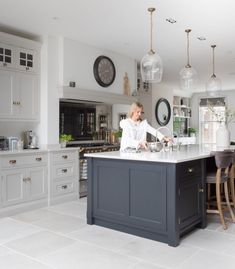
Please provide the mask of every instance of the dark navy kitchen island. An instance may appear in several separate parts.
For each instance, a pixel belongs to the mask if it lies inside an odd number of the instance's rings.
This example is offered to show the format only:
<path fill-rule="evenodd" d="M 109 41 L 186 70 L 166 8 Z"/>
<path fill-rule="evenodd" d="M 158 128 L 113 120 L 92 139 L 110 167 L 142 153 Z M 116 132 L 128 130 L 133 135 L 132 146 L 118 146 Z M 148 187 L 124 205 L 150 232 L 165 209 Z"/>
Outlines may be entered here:
<path fill-rule="evenodd" d="M 189 151 L 181 152 L 161 152 L 157 153 L 143 152 L 138 154 L 130 153 L 111 152 L 105 153 L 87 154 L 88 160 L 88 197 L 87 224 L 94 224 L 129 233 L 139 236 L 166 243 L 171 246 L 177 246 L 182 235 L 196 227 L 204 228 L 206 224 L 205 193 L 205 158 L 209 157 L 209 153 L 204 153 L 199 149 L 195 147 Z"/>

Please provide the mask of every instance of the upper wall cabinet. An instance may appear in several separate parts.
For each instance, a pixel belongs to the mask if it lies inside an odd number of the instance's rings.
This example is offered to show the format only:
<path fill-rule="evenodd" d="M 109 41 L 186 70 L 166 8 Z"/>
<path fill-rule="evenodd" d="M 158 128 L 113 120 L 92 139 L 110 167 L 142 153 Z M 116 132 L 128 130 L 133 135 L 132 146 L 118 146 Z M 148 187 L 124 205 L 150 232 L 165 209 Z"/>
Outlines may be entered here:
<path fill-rule="evenodd" d="M 0 32 L 0 109 L 0 120 L 30 120 L 32 121 L 39 120 L 40 94 L 40 87 L 39 83 L 40 77 L 40 44 L 37 42 Z"/>
<path fill-rule="evenodd" d="M 39 72 L 39 65 L 38 56 L 36 51 L 27 49 L 19 48 L 17 51 L 17 61 L 16 66 L 18 70 L 24 71 L 35 72 L 35 73 Z"/>
<path fill-rule="evenodd" d="M 39 120 L 39 79 L 37 75 L 22 73 L 12 72 L 4 70 L 0 70 L 0 119 L 7 119 L 30 120 Z"/>
<path fill-rule="evenodd" d="M 10 68 L 14 68 L 15 64 L 14 60 L 15 60 L 13 53 L 15 53 L 14 47 L 7 45 L 3 43 L 0 43 L 0 67 Z"/>

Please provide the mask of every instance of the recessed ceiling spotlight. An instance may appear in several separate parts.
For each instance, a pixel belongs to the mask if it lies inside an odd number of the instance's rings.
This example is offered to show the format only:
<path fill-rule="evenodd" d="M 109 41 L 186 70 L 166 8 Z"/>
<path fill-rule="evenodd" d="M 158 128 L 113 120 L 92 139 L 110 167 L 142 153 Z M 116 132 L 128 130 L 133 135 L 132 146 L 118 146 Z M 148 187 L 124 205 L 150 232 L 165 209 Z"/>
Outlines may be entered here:
<path fill-rule="evenodd" d="M 167 18 L 166 21 L 172 24 L 176 23 L 177 21 L 175 19 L 171 18 Z"/>
<path fill-rule="evenodd" d="M 201 36 L 196 38 L 201 41 L 205 41 L 207 39 L 205 37 Z"/>

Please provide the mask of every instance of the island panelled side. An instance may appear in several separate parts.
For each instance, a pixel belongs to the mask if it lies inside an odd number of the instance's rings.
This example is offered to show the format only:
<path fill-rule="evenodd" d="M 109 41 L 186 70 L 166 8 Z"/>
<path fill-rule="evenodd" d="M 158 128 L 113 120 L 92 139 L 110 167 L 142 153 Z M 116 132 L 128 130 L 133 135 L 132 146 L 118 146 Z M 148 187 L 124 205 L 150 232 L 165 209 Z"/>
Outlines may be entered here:
<path fill-rule="evenodd" d="M 168 163 L 113 159 L 88 157 L 88 197 L 87 224 L 94 224 L 114 229 L 147 238 L 167 243 L 172 246 L 178 246 L 181 234 L 182 235 L 196 226 L 204 228 L 206 224 L 205 221 L 205 200 L 204 195 L 205 159 L 190 161 L 179 163 Z"/>

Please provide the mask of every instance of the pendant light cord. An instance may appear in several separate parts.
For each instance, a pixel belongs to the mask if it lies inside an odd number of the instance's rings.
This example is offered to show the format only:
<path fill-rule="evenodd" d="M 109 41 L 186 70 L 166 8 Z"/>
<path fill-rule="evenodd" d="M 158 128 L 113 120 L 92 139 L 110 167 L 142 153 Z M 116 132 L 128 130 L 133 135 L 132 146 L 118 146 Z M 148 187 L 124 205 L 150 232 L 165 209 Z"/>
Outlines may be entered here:
<path fill-rule="evenodd" d="M 153 40 L 153 23 L 152 14 L 155 10 L 155 8 L 149 8 L 148 10 L 150 13 L 150 49 L 149 54 L 153 54 L 155 53 L 152 46 Z"/>
<path fill-rule="evenodd" d="M 191 29 L 186 29 L 185 31 L 187 34 L 187 63 L 186 68 L 191 68 L 191 66 L 189 62 L 189 34 L 191 31 Z"/>
<path fill-rule="evenodd" d="M 216 46 L 217 45 L 213 45 L 211 46 L 213 50 L 213 72 L 212 77 L 216 77 L 215 72 L 215 54 L 214 50 Z"/>

